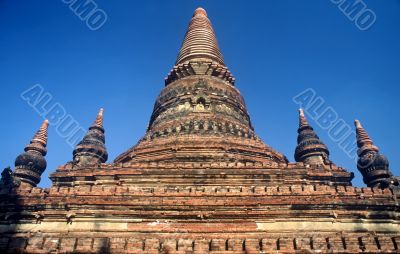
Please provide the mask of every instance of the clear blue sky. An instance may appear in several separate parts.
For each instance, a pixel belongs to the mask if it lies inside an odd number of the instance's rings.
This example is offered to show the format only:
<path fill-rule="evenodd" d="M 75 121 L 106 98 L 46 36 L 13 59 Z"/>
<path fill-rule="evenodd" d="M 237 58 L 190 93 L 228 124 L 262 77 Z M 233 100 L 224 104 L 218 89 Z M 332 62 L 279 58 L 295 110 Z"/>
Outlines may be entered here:
<path fill-rule="evenodd" d="M 400 164 L 399 147 L 400 143 L 398 101 L 400 90 L 400 0 L 363 0 L 377 16 L 376 22 L 368 31 L 361 31 L 329 0 L 286 0 L 252 1 L 216 0 L 136 1 L 122 0 L 116 1 L 96 0 L 97 5 L 107 13 L 109 19 L 101 29 L 92 32 L 61 0 L 1 0 L 0 5 L 0 79 L 1 88 L 0 111 L 2 123 L 0 127 L 0 167 L 13 166 L 15 157 L 21 153 L 43 120 L 19 95 L 34 84 L 41 84 L 53 97 L 53 101 L 60 103 L 85 129 L 92 123 L 99 108 L 105 107 L 106 142 L 110 162 L 119 154 L 134 145 L 145 132 L 155 99 L 164 84 L 163 80 L 174 63 L 188 23 L 196 7 L 201 6 L 206 9 L 214 27 L 226 63 L 237 80 L 236 84 L 244 96 L 256 132 L 266 143 L 283 153 L 292 161 L 296 142 L 298 121 L 297 106 L 292 100 L 293 96 L 311 86 L 351 127 L 355 118 L 360 119 L 375 143 L 389 159 L 392 171 L 398 176 Z M 50 186 L 48 176 L 58 166 L 72 160 L 72 148 L 55 132 L 55 126 L 50 126 L 49 133 L 47 167 L 40 186 Z M 356 165 L 314 121 L 310 119 L 320 137 L 329 146 L 332 161 L 356 173 Z M 353 185 L 362 186 L 361 176 L 357 173 Z"/>

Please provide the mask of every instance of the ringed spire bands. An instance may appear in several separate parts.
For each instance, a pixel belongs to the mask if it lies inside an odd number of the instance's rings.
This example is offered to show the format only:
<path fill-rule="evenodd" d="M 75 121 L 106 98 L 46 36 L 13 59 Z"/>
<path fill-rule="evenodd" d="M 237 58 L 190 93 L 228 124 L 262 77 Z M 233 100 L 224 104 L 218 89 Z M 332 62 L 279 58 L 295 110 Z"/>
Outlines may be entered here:
<path fill-rule="evenodd" d="M 357 167 L 361 174 L 362 174 L 364 183 L 369 187 L 375 187 L 386 188 L 390 186 L 398 186 L 399 182 L 397 178 L 393 176 L 393 175 L 389 168 L 389 162 L 385 155 L 381 154 L 378 147 L 374 145 L 372 140 L 364 128 L 358 120 L 355 120 L 356 133 L 358 150 L 357 151 L 358 156 Z"/>
<path fill-rule="evenodd" d="M 329 155 L 329 151 L 325 144 L 320 140 L 318 136 L 313 129 L 309 124 L 305 116 L 303 109 L 299 109 L 299 122 L 298 135 L 297 142 L 298 144 L 295 151 L 295 160 L 298 162 L 303 162 L 307 164 L 330 164 Z"/>
<path fill-rule="evenodd" d="M 49 123 L 47 119 L 41 124 L 41 126 L 24 150 L 25 152 L 21 154 L 16 158 L 15 163 L 15 173 L 14 175 L 24 183 L 28 184 L 30 186 L 34 187 L 40 182 L 41 176 L 47 166 L 47 163 L 44 157 L 47 153 L 46 145 L 47 147 L 48 127 Z"/>
<path fill-rule="evenodd" d="M 104 110 L 105 109 L 101 108 L 98 113 L 94 122 L 82 140 L 76 147 L 73 152 L 73 164 L 81 166 L 94 165 L 106 162 L 108 158 L 108 154 L 105 145 L 105 138 L 103 124 L 103 118 Z"/>
<path fill-rule="evenodd" d="M 223 57 L 220 51 L 210 20 L 208 19 L 206 11 L 202 8 L 197 8 L 191 20 L 178 56 L 176 61 L 176 65 L 182 64 L 191 60 L 210 60 L 217 63 L 221 65 L 225 65 L 224 62 Z"/>
<path fill-rule="evenodd" d="M 234 85 L 235 80 L 229 70 L 225 65 L 222 54 L 219 48 L 215 34 L 211 23 L 207 16 L 206 11 L 202 8 L 197 8 L 194 13 L 190 22 L 177 58 L 173 68 L 165 79 L 165 86 L 177 80 L 193 75 L 207 75 L 216 77 L 228 82 L 232 85 Z"/>

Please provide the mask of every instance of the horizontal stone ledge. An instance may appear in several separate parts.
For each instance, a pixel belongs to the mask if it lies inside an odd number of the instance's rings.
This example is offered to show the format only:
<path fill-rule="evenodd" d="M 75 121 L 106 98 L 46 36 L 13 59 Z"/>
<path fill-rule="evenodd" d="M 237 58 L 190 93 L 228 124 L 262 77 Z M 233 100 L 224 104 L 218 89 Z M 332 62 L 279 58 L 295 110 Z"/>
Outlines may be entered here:
<path fill-rule="evenodd" d="M 62 195 L 60 196 L 71 195 L 118 195 L 163 196 L 169 195 L 180 196 L 217 196 L 221 195 L 244 196 L 254 196 L 261 195 L 265 196 L 304 195 L 322 195 L 335 195 L 331 197 L 353 196 L 357 196 L 366 198 L 371 196 L 378 197 L 393 198 L 393 193 L 387 189 L 383 190 L 375 188 L 360 188 L 349 186 L 333 186 L 317 184 L 294 184 L 279 186 L 271 186 L 267 184 L 256 183 L 252 185 L 227 185 L 180 185 L 148 186 L 143 186 L 132 184 L 120 183 L 123 185 L 116 185 L 119 183 L 111 181 L 107 184 L 84 184 L 77 186 L 54 186 L 49 189 L 34 188 L 30 191 L 29 196 L 53 196 Z"/>
<path fill-rule="evenodd" d="M 221 174 L 234 175 L 268 175 L 272 174 L 289 176 L 295 174 L 313 176 L 334 176 L 341 177 L 350 175 L 350 173 L 346 171 L 336 171 L 329 169 L 311 169 L 304 167 L 293 168 L 279 167 L 272 168 L 264 167 L 251 167 L 247 166 L 235 167 L 227 165 L 224 165 L 219 167 L 213 166 L 177 166 L 174 168 L 162 168 L 158 167 L 146 168 L 124 167 L 122 168 L 118 167 L 102 168 L 79 168 L 67 170 L 59 169 L 50 175 L 51 177 L 70 176 L 78 175 L 83 176 L 91 176 L 130 175 L 135 176 L 142 175 L 178 177 L 184 175 L 192 176 L 201 175 L 217 175 Z"/>
<path fill-rule="evenodd" d="M 163 233 L 199 233 L 203 232 L 214 233 L 221 233 L 225 232 L 232 233 L 248 233 L 265 232 L 270 233 L 289 232 L 310 232 L 314 233 L 323 232 L 365 232 L 369 231 L 376 232 L 400 232 L 400 222 L 392 220 L 375 222 L 375 221 L 363 220 L 359 222 L 347 221 L 349 222 L 341 221 L 270 221 L 244 222 L 240 223 L 236 222 L 227 223 L 217 222 L 213 223 L 209 222 L 175 222 L 160 220 L 151 221 L 123 222 L 117 220 L 113 221 L 107 221 L 94 220 L 90 221 L 73 221 L 72 223 L 62 222 L 43 222 L 39 224 L 22 224 L 0 225 L 0 233 L 15 232 L 32 232 L 52 233 L 85 232 L 141 232 L 154 233 L 158 232 Z"/>

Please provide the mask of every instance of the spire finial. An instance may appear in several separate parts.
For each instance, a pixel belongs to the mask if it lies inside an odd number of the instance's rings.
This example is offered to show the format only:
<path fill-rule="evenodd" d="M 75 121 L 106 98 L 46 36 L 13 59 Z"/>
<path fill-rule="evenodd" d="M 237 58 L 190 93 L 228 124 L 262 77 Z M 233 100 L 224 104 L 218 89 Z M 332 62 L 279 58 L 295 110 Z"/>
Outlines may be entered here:
<path fill-rule="evenodd" d="M 193 15 L 193 17 L 199 16 L 203 16 L 207 17 L 207 13 L 206 13 L 205 9 L 201 8 L 203 7 L 198 7 L 195 11 Z"/>
<path fill-rule="evenodd" d="M 299 115 L 302 117 L 306 116 L 304 115 L 304 111 L 301 107 L 299 110 Z"/>
<path fill-rule="evenodd" d="M 357 144 L 359 148 L 359 152 L 362 153 L 363 153 L 368 150 L 372 150 L 378 152 L 379 150 L 373 143 L 372 139 L 371 139 L 366 131 L 361 124 L 362 123 L 358 120 L 355 120 L 354 123 L 355 123 L 357 140 Z"/>
<path fill-rule="evenodd" d="M 362 126 L 359 120 L 356 119 L 354 122 L 356 128 L 359 129 L 357 128 L 362 128 Z"/>
<path fill-rule="evenodd" d="M 74 164 L 81 165 L 95 165 L 101 163 L 107 162 L 108 154 L 105 145 L 105 138 L 103 124 L 103 119 L 104 109 L 101 107 L 98 113 L 94 122 L 86 134 L 76 147 L 73 152 L 73 156 Z"/>
<path fill-rule="evenodd" d="M 206 12 L 203 8 L 199 7 L 194 12 L 186 32 L 174 66 L 165 79 L 165 85 L 188 76 L 197 75 L 213 76 L 223 80 L 234 86 L 235 79 L 224 63 L 223 57 L 218 45 L 216 37 L 211 23 Z"/>
<path fill-rule="evenodd" d="M 46 118 L 39 129 L 34 136 L 31 141 L 31 143 L 39 142 L 40 143 L 44 146 L 48 145 L 47 144 L 48 132 L 48 128 L 49 122 Z"/>
<path fill-rule="evenodd" d="M 309 126 L 309 124 L 305 116 L 304 111 L 301 107 L 299 110 L 299 128 L 301 128 L 305 126 Z"/>
<path fill-rule="evenodd" d="M 305 116 L 304 111 L 301 107 L 299 110 L 299 122 L 298 135 L 297 142 L 298 144 L 295 151 L 295 160 L 299 162 L 303 162 L 307 164 L 327 164 L 331 163 L 329 160 L 329 151 L 325 145 L 319 138 L 313 129 L 309 124 Z"/>
<path fill-rule="evenodd" d="M 213 62 L 224 66 L 223 56 L 220 51 L 210 20 L 208 19 L 206 11 L 201 7 L 196 9 L 192 18 L 190 22 L 180 51 L 176 61 L 176 65 L 182 64 L 191 61 L 203 61 Z"/>
<path fill-rule="evenodd" d="M 100 108 L 96 118 L 92 126 L 92 127 L 96 127 L 103 128 L 103 119 L 104 109 L 102 108 Z"/>
<path fill-rule="evenodd" d="M 47 153 L 47 149 L 48 127 L 49 123 L 47 118 L 33 137 L 30 142 L 25 148 L 25 152 L 18 156 L 15 161 L 15 176 L 25 183 L 29 184 L 29 186 L 36 186 L 40 181 L 41 175 L 46 168 L 47 163 L 44 157 Z"/>
<path fill-rule="evenodd" d="M 359 157 L 357 163 L 357 167 L 363 176 L 363 181 L 370 187 L 377 187 L 386 188 L 392 185 L 399 185 L 398 180 L 394 177 L 390 171 L 389 167 L 389 163 L 388 159 L 384 155 L 379 152 L 379 148 L 373 144 L 373 142 L 366 131 L 358 120 L 355 120 L 356 134 L 358 150 L 357 153 Z"/>
<path fill-rule="evenodd" d="M 47 148 L 46 150 L 48 135 L 48 128 L 49 122 L 46 118 L 42 124 L 38 131 L 35 134 L 28 145 L 25 147 L 25 151 L 36 151 L 40 153 L 44 156 L 47 154 Z"/>

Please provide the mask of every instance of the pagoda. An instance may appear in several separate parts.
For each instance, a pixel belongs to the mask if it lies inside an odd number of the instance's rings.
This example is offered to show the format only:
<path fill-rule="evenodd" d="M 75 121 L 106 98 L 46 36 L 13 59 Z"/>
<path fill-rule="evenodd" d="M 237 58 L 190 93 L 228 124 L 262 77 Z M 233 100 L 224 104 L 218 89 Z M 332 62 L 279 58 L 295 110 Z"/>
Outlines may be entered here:
<path fill-rule="evenodd" d="M 71 161 L 57 168 L 50 176 L 52 183 L 50 188 L 36 187 L 46 166 L 48 121 L 44 122 L 23 153 L 16 158 L 14 169 L 4 168 L 0 185 L 0 253 L 216 253 L 400 253 L 400 213 L 398 179 L 390 172 L 388 159 L 381 153 L 359 121 L 355 121 L 359 159 L 357 165 L 367 187 L 352 187 L 353 174 L 331 162 L 329 149 L 318 136 L 307 120 L 303 110 L 299 110 L 297 147 L 293 147 L 295 162 L 290 162 L 286 157 L 263 142 L 255 132 L 243 98 L 235 85 L 235 79 L 225 64 L 210 21 L 205 10 L 198 7 L 191 19 L 175 64 L 165 79 L 165 86 L 157 97 L 146 133 L 135 145 L 109 163 L 105 140 L 104 109 L 100 110 L 86 134 L 73 151 Z"/>

